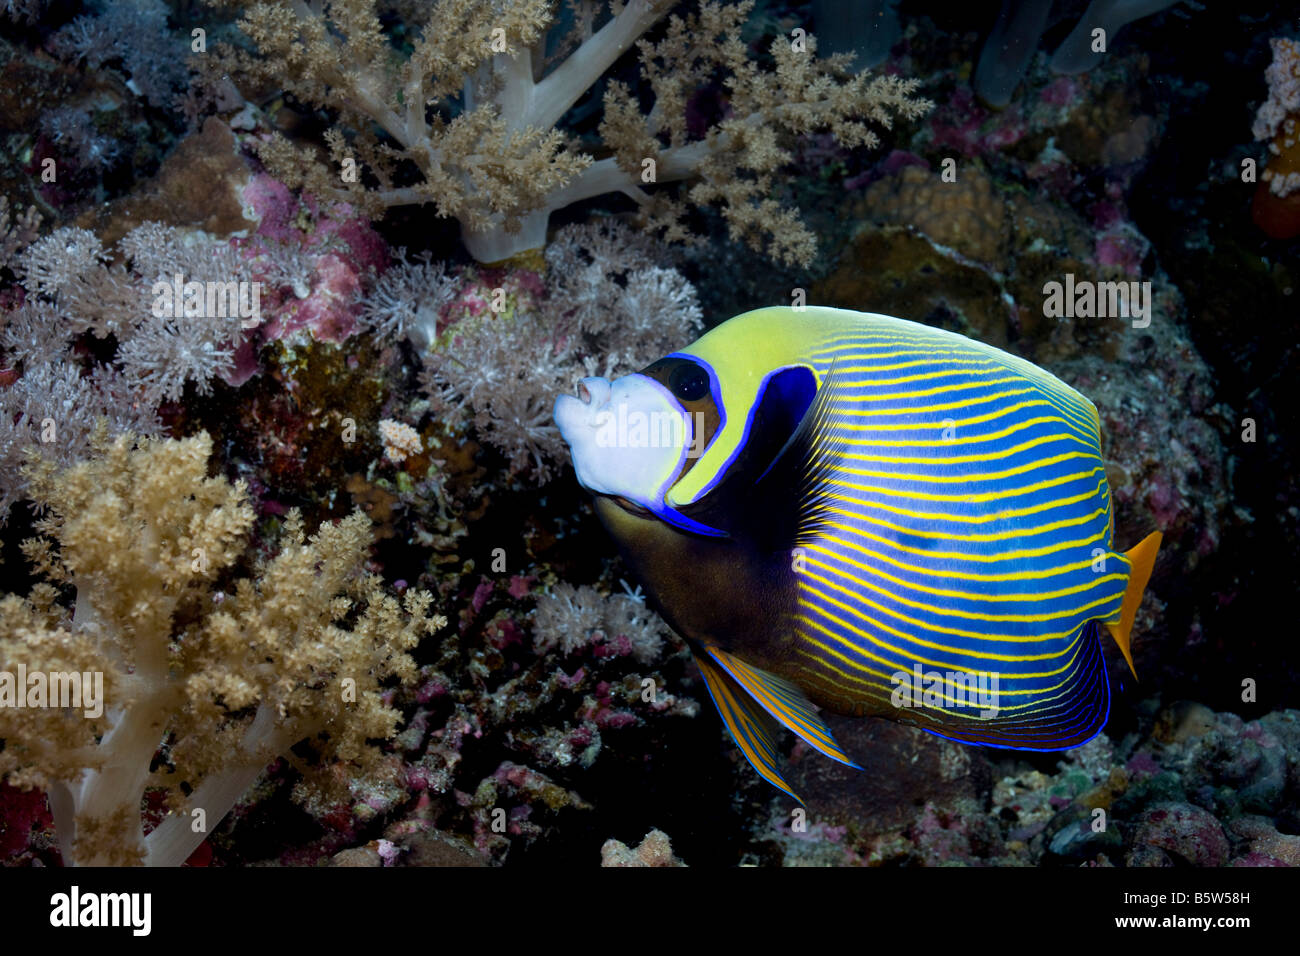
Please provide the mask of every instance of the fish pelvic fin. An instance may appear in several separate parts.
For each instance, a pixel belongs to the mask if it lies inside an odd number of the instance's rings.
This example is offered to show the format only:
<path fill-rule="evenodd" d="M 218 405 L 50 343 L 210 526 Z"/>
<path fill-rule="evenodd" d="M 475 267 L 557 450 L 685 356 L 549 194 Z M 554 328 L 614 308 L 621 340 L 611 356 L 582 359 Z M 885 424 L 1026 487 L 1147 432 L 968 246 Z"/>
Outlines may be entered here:
<path fill-rule="evenodd" d="M 692 646 L 693 655 L 711 697 L 731 737 L 754 769 L 761 777 L 803 806 L 804 802 L 785 780 L 781 757 L 775 742 L 780 726 L 706 650 Z"/>
<path fill-rule="evenodd" d="M 1162 533 L 1155 530 L 1125 554 L 1131 563 L 1129 580 L 1122 601 L 1119 622 L 1107 622 L 1106 626 L 1122 653 L 1136 681 L 1137 677 L 1131 651 L 1131 630 L 1153 568 L 1162 540 Z"/>
<path fill-rule="evenodd" d="M 748 664 L 731 654 L 713 646 L 707 646 L 703 649 L 770 717 L 826 756 L 856 769 L 862 769 L 845 752 L 803 691 L 790 681 Z"/>

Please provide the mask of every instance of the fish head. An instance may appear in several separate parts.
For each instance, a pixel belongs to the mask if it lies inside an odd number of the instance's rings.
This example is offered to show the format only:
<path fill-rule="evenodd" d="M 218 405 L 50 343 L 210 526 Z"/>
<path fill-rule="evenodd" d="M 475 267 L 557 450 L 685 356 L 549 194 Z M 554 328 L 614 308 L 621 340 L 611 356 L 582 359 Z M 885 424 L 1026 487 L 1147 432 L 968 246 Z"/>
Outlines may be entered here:
<path fill-rule="evenodd" d="M 719 406 L 716 374 L 709 363 L 677 352 L 633 374 L 612 380 L 586 377 L 577 383 L 576 394 L 557 397 L 554 418 L 570 449 L 578 482 L 595 495 L 595 513 L 617 544 L 633 577 L 645 587 L 652 604 L 679 635 L 725 648 L 764 642 L 778 630 L 772 622 L 792 608 L 782 596 L 785 583 L 768 565 L 767 557 L 754 549 L 744 526 L 754 523 L 751 515 L 735 507 L 747 498 L 731 486 L 682 507 L 670 504 L 670 489 L 697 466 L 721 427 L 724 410 Z M 777 563 L 783 575 L 790 564 L 783 554 Z"/>
<path fill-rule="evenodd" d="M 612 380 L 593 376 L 578 381 L 575 395 L 558 396 L 553 415 L 562 436 L 569 446 L 579 484 L 596 495 L 609 497 L 632 516 L 665 522 L 682 531 L 708 535 L 721 533 L 666 504 L 667 491 L 689 470 L 720 421 L 709 368 L 685 357 L 668 357 L 636 373 Z"/>
<path fill-rule="evenodd" d="M 772 309 L 729 319 L 693 343 L 617 380 L 590 377 L 577 383 L 576 393 L 557 398 L 553 418 L 570 449 L 578 483 L 595 495 L 594 511 L 617 545 L 627 567 L 668 623 L 686 638 L 722 648 L 743 648 L 760 660 L 787 632 L 779 625 L 793 612 L 795 584 L 789 553 L 800 516 L 800 443 L 793 440 L 817 393 L 816 370 L 800 353 L 797 332 L 811 335 L 803 316 L 790 310 Z"/>
<path fill-rule="evenodd" d="M 555 420 L 571 451 L 579 483 L 597 495 L 606 497 L 637 517 L 660 520 L 679 532 L 720 537 L 745 536 L 769 520 L 755 511 L 768 503 L 753 495 L 756 482 L 768 472 L 810 405 L 818 385 L 811 365 L 795 356 L 796 333 L 807 327 L 800 314 L 776 308 L 753 311 L 726 321 L 684 349 L 672 353 L 633 374 L 610 381 L 599 378 L 582 379 L 574 396 L 560 396 L 555 405 Z"/>

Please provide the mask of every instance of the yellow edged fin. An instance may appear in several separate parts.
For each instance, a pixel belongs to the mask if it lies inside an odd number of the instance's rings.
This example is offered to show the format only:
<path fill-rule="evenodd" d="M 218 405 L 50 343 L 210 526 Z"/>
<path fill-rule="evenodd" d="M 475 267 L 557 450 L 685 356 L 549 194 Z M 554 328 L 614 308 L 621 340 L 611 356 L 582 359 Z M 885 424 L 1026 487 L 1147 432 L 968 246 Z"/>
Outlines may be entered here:
<path fill-rule="evenodd" d="M 803 801 L 785 780 L 777 740 L 779 725 L 737 681 L 711 655 L 711 650 L 691 645 L 692 653 L 704 679 L 707 688 L 732 738 L 758 774 L 802 805 Z"/>
<path fill-rule="evenodd" d="M 1162 539 L 1162 532 L 1154 531 L 1126 553 L 1131 563 L 1129 581 L 1122 602 L 1120 619 L 1118 623 L 1107 622 L 1106 626 L 1117 644 L 1136 679 L 1136 673 L 1131 652 L 1131 630 L 1155 561 Z"/>

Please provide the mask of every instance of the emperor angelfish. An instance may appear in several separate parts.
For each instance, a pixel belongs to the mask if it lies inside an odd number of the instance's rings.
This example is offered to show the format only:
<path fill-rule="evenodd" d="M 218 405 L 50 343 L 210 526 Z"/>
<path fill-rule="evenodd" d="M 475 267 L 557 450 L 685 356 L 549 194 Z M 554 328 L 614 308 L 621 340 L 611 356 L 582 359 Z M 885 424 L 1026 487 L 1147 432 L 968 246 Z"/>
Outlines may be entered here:
<path fill-rule="evenodd" d="M 1105 626 L 1131 666 L 1130 631 L 1162 537 L 1156 531 L 1127 553 L 1114 551 L 1112 502 L 1100 449 L 1099 419 L 1093 403 L 1055 376 L 1011 354 L 956 334 L 890 316 L 835 309 L 774 307 L 747 312 L 722 323 L 688 347 L 620 379 L 584 378 L 574 396 L 559 396 L 553 411 L 582 485 L 594 493 L 597 513 L 666 620 L 690 645 L 711 695 L 736 743 L 760 775 L 798 800 L 782 774 L 776 735 L 783 726 L 827 756 L 855 767 L 818 712 L 891 718 L 967 744 L 1045 751 L 1075 748 L 1099 733 L 1109 716 L 1110 693 L 1100 634 Z"/>

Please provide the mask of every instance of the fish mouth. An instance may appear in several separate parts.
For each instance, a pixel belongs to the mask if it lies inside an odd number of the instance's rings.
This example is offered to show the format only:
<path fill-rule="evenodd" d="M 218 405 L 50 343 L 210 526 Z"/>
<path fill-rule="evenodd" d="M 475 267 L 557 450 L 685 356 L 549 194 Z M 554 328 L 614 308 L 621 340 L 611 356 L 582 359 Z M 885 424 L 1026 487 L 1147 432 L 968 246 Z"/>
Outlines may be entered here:
<path fill-rule="evenodd" d="M 603 495 L 601 496 L 613 501 L 623 510 L 632 516 L 648 520 L 657 520 L 653 512 L 622 496 L 614 495 Z"/>

